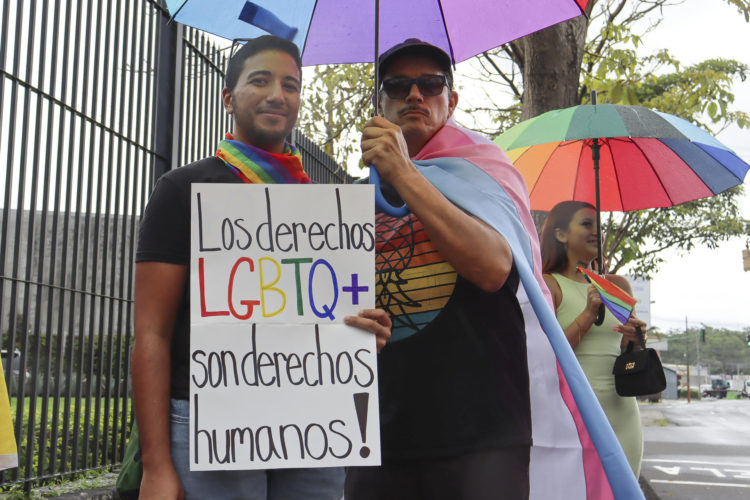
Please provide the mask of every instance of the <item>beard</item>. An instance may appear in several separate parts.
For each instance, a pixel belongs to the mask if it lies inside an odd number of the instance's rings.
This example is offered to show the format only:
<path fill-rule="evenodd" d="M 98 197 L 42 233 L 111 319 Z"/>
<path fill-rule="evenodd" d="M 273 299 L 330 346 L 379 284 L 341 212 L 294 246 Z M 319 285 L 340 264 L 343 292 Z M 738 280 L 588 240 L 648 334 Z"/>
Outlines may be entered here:
<path fill-rule="evenodd" d="M 296 114 L 293 116 L 289 115 L 285 117 L 287 121 L 281 129 L 274 127 L 267 127 L 262 125 L 257 115 L 254 116 L 248 113 L 236 113 L 234 116 L 234 123 L 235 131 L 240 131 L 243 137 L 245 137 L 251 145 L 267 150 L 285 142 L 296 122 Z M 235 109 L 238 109 L 235 102 Z"/>

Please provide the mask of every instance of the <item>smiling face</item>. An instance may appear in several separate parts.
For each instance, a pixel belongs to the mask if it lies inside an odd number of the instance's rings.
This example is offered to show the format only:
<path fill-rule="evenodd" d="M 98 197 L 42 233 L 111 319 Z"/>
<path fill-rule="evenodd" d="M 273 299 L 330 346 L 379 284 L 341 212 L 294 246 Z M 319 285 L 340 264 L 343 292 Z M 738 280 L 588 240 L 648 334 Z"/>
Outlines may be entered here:
<path fill-rule="evenodd" d="M 234 139 L 274 153 L 283 153 L 284 142 L 296 123 L 300 102 L 300 73 L 295 61 L 288 53 L 278 50 L 266 50 L 246 59 L 241 73 L 233 89 L 223 88 L 222 99 L 226 112 L 234 117 Z"/>
<path fill-rule="evenodd" d="M 392 99 L 381 91 L 380 108 L 380 114 L 390 121 L 400 126 L 407 143 L 410 157 L 415 156 L 436 132 L 442 128 L 455 109 L 458 99 L 457 93 L 445 87 L 438 96 L 423 96 L 415 83 L 411 88 L 407 96 L 402 99 Z M 427 75 L 445 75 L 438 64 L 428 57 L 420 56 L 403 56 L 390 63 L 383 80 L 394 77 L 416 78 Z"/>
<path fill-rule="evenodd" d="M 567 231 L 559 228 L 556 231 L 556 239 L 566 246 L 569 261 L 574 262 L 590 263 L 597 257 L 598 251 L 598 239 L 596 229 L 596 211 L 590 208 L 580 208 L 573 216 L 568 226 Z"/>

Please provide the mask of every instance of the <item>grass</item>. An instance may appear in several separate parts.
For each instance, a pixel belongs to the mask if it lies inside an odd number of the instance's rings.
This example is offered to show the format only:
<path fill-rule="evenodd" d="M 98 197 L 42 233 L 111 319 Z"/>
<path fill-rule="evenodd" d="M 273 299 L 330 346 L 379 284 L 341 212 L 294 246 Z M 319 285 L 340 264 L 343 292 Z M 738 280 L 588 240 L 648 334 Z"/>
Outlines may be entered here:
<path fill-rule="evenodd" d="M 28 433 L 32 398 L 23 398 L 23 417 L 20 440 L 17 444 L 19 451 L 19 468 L 6 472 L 3 477 L 4 482 L 17 484 L 0 486 L 9 495 L 23 492 L 17 481 L 29 478 L 67 474 L 66 479 L 44 480 L 45 485 L 60 482 L 64 484 L 72 483 L 69 475 L 77 470 L 99 468 L 98 470 L 75 474 L 76 480 L 100 476 L 108 470 L 101 468 L 120 461 L 123 451 L 120 445 L 120 431 L 127 432 L 120 428 L 123 411 L 132 412 L 131 400 L 119 400 L 118 421 L 114 421 L 115 398 L 91 398 L 88 404 L 88 414 L 86 399 L 76 400 L 75 398 L 51 397 L 47 399 L 48 407 L 45 416 L 42 411 L 43 398 L 35 397 L 35 417 L 32 446 L 29 446 Z M 16 420 L 19 400 L 11 397 L 10 402 L 12 419 Z M 40 443 L 43 419 L 46 419 L 45 441 Z M 56 441 L 52 441 L 52 432 L 56 417 L 57 434 Z M 30 470 L 27 470 L 27 458 L 30 450 L 33 458 Z M 117 429 L 116 456 L 114 456 L 113 443 Z M 54 408 L 55 399 L 59 399 L 57 415 Z M 79 419 L 74 418 L 77 405 L 80 411 Z M 98 419 L 95 412 L 97 401 L 100 405 Z M 105 409 L 109 408 L 108 423 L 105 417 Z M 67 427 L 64 416 L 68 413 Z M 88 423 L 88 436 L 84 435 Z M 41 450 L 45 451 L 42 461 Z M 9 496 L 7 498 L 28 498 Z M 99 431 L 95 439 L 95 430 Z"/>
<path fill-rule="evenodd" d="M 32 489 L 30 493 L 25 493 L 20 485 L 15 485 L 10 488 L 4 493 L 0 493 L 0 499 L 17 500 L 38 500 L 72 494 L 86 490 L 114 487 L 117 475 L 109 469 L 99 469 L 101 470 L 88 471 L 63 479 L 58 479 L 47 482 L 44 486 Z"/>

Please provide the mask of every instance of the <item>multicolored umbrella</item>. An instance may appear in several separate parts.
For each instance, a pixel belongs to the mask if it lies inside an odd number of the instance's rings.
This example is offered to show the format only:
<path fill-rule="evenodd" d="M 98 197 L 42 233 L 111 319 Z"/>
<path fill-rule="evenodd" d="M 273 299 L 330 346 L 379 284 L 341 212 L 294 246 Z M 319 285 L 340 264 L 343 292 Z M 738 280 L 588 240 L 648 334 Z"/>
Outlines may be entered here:
<path fill-rule="evenodd" d="M 548 112 L 515 125 L 499 136 L 495 142 L 506 151 L 527 182 L 532 210 L 548 211 L 561 201 L 572 200 L 589 202 L 597 207 L 597 226 L 599 237 L 599 269 L 601 269 L 601 234 L 600 211 L 622 211 L 673 206 L 689 201 L 709 197 L 741 184 L 750 166 L 731 150 L 705 131 L 679 117 L 638 106 L 602 104 L 576 106 Z"/>
<path fill-rule="evenodd" d="M 571 200 L 586 201 L 595 205 L 595 187 L 593 149 L 598 141 L 600 153 L 599 165 L 600 173 L 601 211 L 628 211 L 647 208 L 667 207 L 698 199 L 709 197 L 741 184 L 750 166 L 726 146 L 700 128 L 676 116 L 637 106 L 600 104 L 578 106 L 548 112 L 514 126 L 498 137 L 495 142 L 505 150 L 526 180 L 530 193 L 532 209 L 548 211 L 560 201 Z"/>
<path fill-rule="evenodd" d="M 386 49 L 408 38 L 418 38 L 441 48 L 453 57 L 455 64 L 488 50 L 579 15 L 585 10 L 588 0 L 438 0 L 256 0 L 166 0 L 167 7 L 176 21 L 230 40 L 251 38 L 270 33 L 292 40 L 301 48 L 304 65 L 373 62 L 376 43 Z"/>
<path fill-rule="evenodd" d="M 580 267 L 577 268 L 596 289 L 603 303 L 618 320 L 623 324 L 627 323 L 635 307 L 637 300 L 610 281 L 590 270 Z"/>

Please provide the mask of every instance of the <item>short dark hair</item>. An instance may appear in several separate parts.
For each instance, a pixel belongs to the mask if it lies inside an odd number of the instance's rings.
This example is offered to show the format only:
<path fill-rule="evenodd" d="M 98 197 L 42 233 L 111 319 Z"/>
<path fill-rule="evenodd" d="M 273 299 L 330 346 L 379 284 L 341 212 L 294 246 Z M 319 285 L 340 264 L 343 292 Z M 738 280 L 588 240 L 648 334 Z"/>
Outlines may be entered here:
<path fill-rule="evenodd" d="M 564 270 L 568 263 L 567 250 L 563 244 L 556 238 L 555 231 L 557 228 L 567 231 L 575 213 L 584 208 L 589 208 L 595 210 L 595 207 L 589 203 L 580 201 L 563 201 L 554 206 L 547 216 L 544 222 L 541 233 L 541 242 L 542 268 L 544 273 L 550 273 Z"/>
<path fill-rule="evenodd" d="M 260 52 L 268 50 L 277 50 L 285 52 L 291 56 L 296 62 L 301 78 L 302 70 L 302 65 L 300 53 L 298 47 L 291 41 L 272 35 L 265 35 L 252 39 L 248 39 L 244 45 L 231 57 L 228 63 L 225 78 L 225 87 L 233 90 L 243 70 L 245 60 L 255 55 Z"/>

